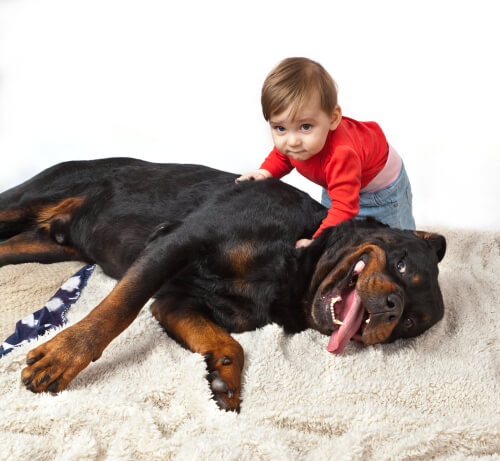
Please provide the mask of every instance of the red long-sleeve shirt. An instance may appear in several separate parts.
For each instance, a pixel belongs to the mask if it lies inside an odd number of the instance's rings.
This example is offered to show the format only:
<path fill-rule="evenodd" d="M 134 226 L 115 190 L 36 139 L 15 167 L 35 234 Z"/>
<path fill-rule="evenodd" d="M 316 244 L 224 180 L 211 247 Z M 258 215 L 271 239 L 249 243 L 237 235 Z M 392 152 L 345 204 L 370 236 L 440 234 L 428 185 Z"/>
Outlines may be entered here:
<path fill-rule="evenodd" d="M 275 147 L 260 167 L 269 171 L 273 177 L 280 178 L 291 172 L 295 167 L 300 174 L 328 190 L 332 203 L 327 216 L 313 237 L 319 235 L 325 227 L 334 226 L 342 221 L 356 216 L 359 211 L 359 194 L 382 169 L 387 161 L 388 153 L 388 143 L 382 130 L 376 122 L 360 122 L 343 116 L 341 121 L 336 130 L 329 133 L 324 146 L 320 152 L 309 159 L 304 161 L 295 160 L 279 152 Z"/>

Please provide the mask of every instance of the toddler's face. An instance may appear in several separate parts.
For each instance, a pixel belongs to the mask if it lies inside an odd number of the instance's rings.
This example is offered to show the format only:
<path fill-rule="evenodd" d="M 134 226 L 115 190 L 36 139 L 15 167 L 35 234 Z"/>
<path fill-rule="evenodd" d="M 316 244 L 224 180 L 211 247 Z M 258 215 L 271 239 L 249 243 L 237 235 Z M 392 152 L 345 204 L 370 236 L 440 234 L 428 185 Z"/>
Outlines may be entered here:
<path fill-rule="evenodd" d="M 307 160 L 321 151 L 325 143 L 329 131 L 337 128 L 341 118 L 341 111 L 339 106 L 336 107 L 333 114 L 327 114 L 321 109 L 319 95 L 315 95 L 309 102 L 296 112 L 295 117 L 290 117 L 291 107 L 278 114 L 273 114 L 270 118 L 270 124 L 274 143 L 279 152 L 296 160 L 302 161 Z"/>

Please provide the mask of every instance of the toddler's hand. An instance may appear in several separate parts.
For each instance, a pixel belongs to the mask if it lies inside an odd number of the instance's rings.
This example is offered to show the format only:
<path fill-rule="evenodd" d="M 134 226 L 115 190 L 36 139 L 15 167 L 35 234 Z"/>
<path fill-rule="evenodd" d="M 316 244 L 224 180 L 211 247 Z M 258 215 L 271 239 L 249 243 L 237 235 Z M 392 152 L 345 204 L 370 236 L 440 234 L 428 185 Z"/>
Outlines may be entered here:
<path fill-rule="evenodd" d="M 312 239 L 301 239 L 297 241 L 295 245 L 295 248 L 301 248 L 309 246 L 312 242 Z"/>
<path fill-rule="evenodd" d="M 268 171 L 264 169 L 260 169 L 256 171 L 244 174 L 239 177 L 234 182 L 238 182 L 250 180 L 263 180 L 272 177 L 271 173 Z"/>

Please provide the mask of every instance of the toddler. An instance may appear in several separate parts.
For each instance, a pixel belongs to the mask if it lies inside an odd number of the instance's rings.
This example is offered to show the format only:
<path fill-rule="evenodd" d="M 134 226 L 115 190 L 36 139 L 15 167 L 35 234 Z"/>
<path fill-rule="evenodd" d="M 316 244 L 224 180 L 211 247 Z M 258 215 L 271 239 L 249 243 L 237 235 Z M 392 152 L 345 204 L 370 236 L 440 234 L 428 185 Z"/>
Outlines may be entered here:
<path fill-rule="evenodd" d="M 379 125 L 374 122 L 360 122 L 344 116 L 338 103 L 336 85 L 329 73 L 318 63 L 306 58 L 289 58 L 282 61 L 267 77 L 263 85 L 261 101 L 265 120 L 269 122 L 275 147 L 257 171 L 241 175 L 236 181 L 265 179 L 270 177 L 281 178 L 296 168 L 300 174 L 323 187 L 321 203 L 329 209 L 325 219 L 312 237 L 319 235 L 325 228 L 354 217 L 372 217 L 392 227 L 407 229 L 416 229 L 412 212 L 412 198 L 411 187 L 402 161 L 397 152 L 388 143 Z M 297 247 L 310 245 L 311 239 L 302 239 L 295 243 Z"/>

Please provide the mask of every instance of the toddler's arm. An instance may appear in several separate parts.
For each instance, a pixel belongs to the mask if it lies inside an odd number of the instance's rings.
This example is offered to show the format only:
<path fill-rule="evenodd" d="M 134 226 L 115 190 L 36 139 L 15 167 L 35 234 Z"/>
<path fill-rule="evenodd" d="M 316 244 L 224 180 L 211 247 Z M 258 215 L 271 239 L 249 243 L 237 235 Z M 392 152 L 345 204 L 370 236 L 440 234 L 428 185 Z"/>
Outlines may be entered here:
<path fill-rule="evenodd" d="M 235 180 L 237 182 L 249 180 L 261 180 L 266 179 L 272 177 L 272 175 L 268 170 L 264 169 L 259 169 L 259 170 L 252 172 L 244 174 L 239 177 Z"/>

